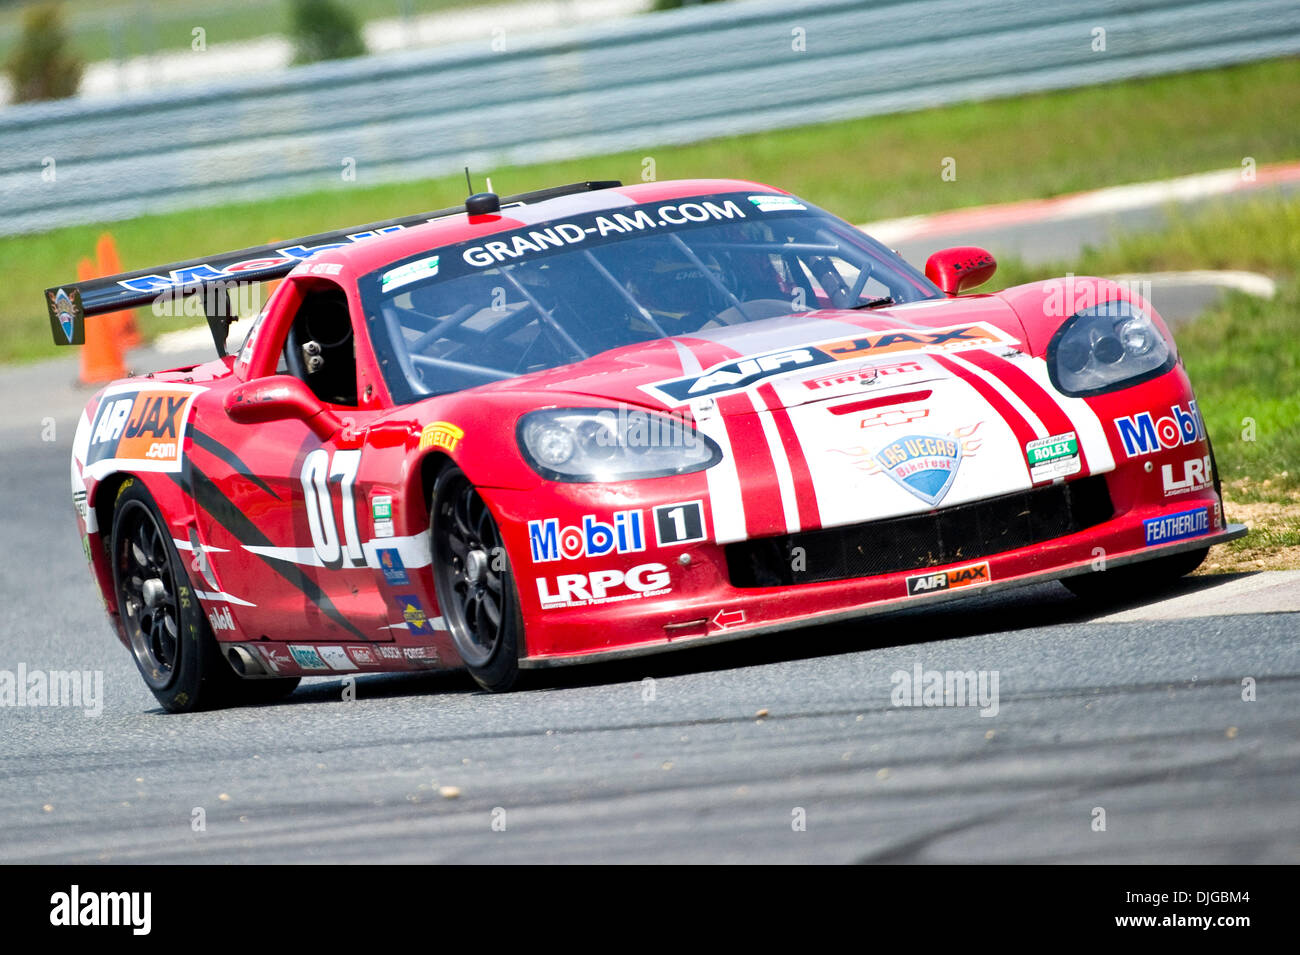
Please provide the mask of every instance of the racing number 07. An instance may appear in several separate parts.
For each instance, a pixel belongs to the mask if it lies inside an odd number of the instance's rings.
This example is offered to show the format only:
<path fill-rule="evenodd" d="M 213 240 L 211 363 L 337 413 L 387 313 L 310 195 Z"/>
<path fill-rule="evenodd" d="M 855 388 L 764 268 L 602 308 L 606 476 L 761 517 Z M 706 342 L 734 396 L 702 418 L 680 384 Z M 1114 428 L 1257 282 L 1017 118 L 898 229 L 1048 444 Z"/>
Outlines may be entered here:
<path fill-rule="evenodd" d="M 321 448 L 309 452 L 304 459 L 301 476 L 310 531 L 315 552 L 325 567 L 336 568 L 342 564 L 343 550 L 353 566 L 362 566 L 366 564 L 358 530 L 354 498 L 354 488 L 361 455 L 361 450 L 339 450 L 334 453 L 332 463 L 328 449 Z M 334 515 L 332 484 L 337 481 L 340 489 L 343 521 L 343 539 L 341 543 Z"/>

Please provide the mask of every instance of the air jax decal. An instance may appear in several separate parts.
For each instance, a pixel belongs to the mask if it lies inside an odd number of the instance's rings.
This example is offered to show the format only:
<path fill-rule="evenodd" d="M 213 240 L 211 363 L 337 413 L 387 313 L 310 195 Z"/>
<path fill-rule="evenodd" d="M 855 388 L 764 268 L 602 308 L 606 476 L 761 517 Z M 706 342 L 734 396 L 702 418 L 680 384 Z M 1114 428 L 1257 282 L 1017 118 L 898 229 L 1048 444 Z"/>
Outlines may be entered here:
<path fill-rule="evenodd" d="M 1155 518 L 1148 519 L 1143 522 L 1146 547 L 1200 536 L 1210 532 L 1209 510 L 1206 506 L 1195 509 Z"/>
<path fill-rule="evenodd" d="M 1179 404 L 1173 405 L 1169 414 L 1153 420 L 1151 412 L 1142 412 L 1136 415 L 1116 418 L 1114 422 L 1127 456 L 1131 458 L 1145 455 L 1164 449 L 1193 444 L 1205 438 L 1205 432 L 1196 401 L 1188 401 L 1187 411 Z"/>
<path fill-rule="evenodd" d="M 1017 345 L 1018 341 L 990 324 L 980 322 L 934 329 L 898 329 L 879 332 L 864 332 L 861 336 L 849 339 L 833 339 L 806 346 L 781 350 L 720 363 L 700 373 L 641 386 L 643 390 L 671 407 L 688 404 L 698 398 L 720 396 L 742 391 L 771 379 L 839 361 L 859 360 L 875 356 L 911 352 L 949 352 L 1000 345 Z M 819 382 L 830 376 L 812 379 Z M 860 375 L 861 369 L 849 374 Z"/>
<path fill-rule="evenodd" d="M 941 591 L 952 590 L 989 583 L 991 579 L 989 565 L 987 561 L 951 569 L 946 571 L 914 575 L 906 578 L 906 590 L 909 597 Z"/>
<path fill-rule="evenodd" d="M 180 472 L 188 415 L 194 398 L 204 388 L 184 385 L 148 385 L 132 384 L 111 387 L 104 392 L 92 423 L 84 471 L 86 475 L 99 479 L 122 465 L 134 470 Z"/>

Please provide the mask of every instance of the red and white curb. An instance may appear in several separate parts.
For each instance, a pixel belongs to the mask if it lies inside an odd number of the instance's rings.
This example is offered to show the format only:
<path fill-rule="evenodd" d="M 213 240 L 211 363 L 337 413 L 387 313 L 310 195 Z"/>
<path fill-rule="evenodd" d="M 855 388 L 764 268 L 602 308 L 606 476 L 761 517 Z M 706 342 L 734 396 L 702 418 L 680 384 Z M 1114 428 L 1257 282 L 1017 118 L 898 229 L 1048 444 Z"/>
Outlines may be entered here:
<path fill-rule="evenodd" d="M 1195 200 L 1300 181 L 1300 162 L 1257 166 L 1250 177 L 1248 169 L 1236 168 L 1198 174 L 1171 179 L 1119 186 L 1043 199 L 957 209 L 939 213 L 875 221 L 858 227 L 878 240 L 890 245 L 911 240 L 997 229 L 1015 225 L 1069 220 Z"/>
<path fill-rule="evenodd" d="M 1262 299 L 1273 299 L 1276 294 L 1276 282 L 1269 276 L 1254 272 L 1225 270 L 1191 270 L 1150 273 L 1136 273 L 1108 276 L 1113 280 L 1122 284 L 1131 284 L 1148 281 L 1154 287 L 1170 288 L 1216 286 L 1245 293 Z"/>

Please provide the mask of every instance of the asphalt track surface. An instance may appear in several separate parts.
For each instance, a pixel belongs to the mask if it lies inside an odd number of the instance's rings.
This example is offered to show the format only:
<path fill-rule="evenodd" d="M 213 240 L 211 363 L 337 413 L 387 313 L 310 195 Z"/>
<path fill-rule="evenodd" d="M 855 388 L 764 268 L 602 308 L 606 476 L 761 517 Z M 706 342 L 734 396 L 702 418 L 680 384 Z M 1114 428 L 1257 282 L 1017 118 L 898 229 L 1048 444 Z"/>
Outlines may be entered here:
<path fill-rule="evenodd" d="M 282 705 L 182 716 L 163 715 L 108 627 L 79 548 L 68 492 L 68 449 L 85 393 L 69 386 L 76 366 L 60 361 L 0 371 L 0 528 L 0 668 L 102 670 L 105 702 L 98 717 L 70 708 L 0 707 L 0 862 L 1107 862 L 1300 862 L 1300 571 L 1194 579 L 1133 606 L 1090 606 L 1053 583 L 882 617 L 618 664 L 545 671 L 511 695 L 484 695 L 462 674 L 362 677 L 354 701 L 344 701 L 341 680 L 309 679 Z M 998 671 L 997 708 L 892 705 L 892 675 L 922 670 Z M 1243 701 L 1243 681 L 1253 681 L 1255 700 Z"/>

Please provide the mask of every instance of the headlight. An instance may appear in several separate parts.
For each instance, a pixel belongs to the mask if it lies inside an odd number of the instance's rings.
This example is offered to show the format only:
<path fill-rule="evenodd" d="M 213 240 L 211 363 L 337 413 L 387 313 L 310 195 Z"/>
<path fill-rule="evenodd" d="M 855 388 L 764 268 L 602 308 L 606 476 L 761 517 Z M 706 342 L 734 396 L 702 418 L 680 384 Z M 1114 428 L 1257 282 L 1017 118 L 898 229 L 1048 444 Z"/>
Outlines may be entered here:
<path fill-rule="evenodd" d="M 570 482 L 600 482 L 684 474 L 706 469 L 722 459 L 719 447 L 684 418 L 631 408 L 614 409 L 549 409 L 532 412 L 521 418 L 518 428 L 519 445 L 527 462 L 538 474 L 552 480 Z"/>
<path fill-rule="evenodd" d="M 1143 311 L 1127 301 L 1109 301 L 1076 313 L 1058 331 L 1048 348 L 1047 361 L 1053 384 L 1060 392 L 1073 397 L 1090 396 L 1123 387 L 1128 387 L 1162 374 L 1174 366 L 1174 357 L 1170 344 Z"/>

